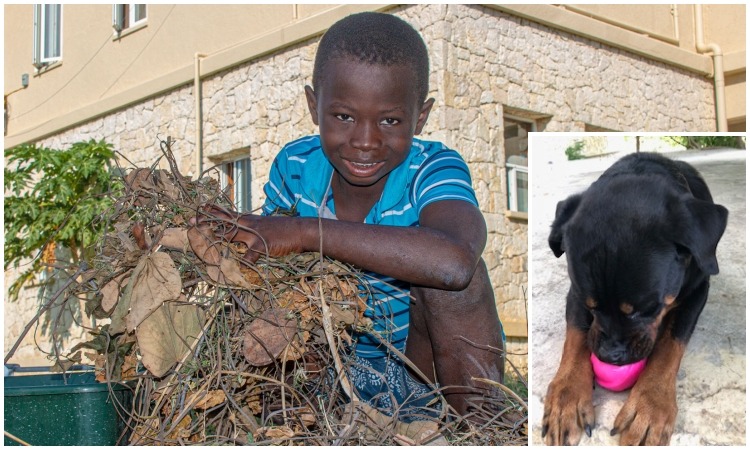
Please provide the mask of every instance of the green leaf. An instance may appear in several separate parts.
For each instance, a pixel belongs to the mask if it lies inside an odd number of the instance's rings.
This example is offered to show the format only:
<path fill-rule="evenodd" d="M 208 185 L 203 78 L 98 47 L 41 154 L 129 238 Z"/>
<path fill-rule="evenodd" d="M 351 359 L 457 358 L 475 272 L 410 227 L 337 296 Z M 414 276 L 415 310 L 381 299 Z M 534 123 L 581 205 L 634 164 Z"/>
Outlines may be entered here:
<path fill-rule="evenodd" d="M 121 190 L 120 184 L 113 181 L 112 171 L 115 155 L 111 145 L 103 141 L 76 142 L 68 149 L 54 149 L 27 144 L 5 150 L 6 166 L 4 170 L 6 191 L 4 219 L 5 225 L 5 268 L 16 266 L 25 258 L 36 258 L 48 242 L 59 241 L 79 251 L 92 244 L 105 231 L 106 221 L 94 220 L 97 216 L 111 207 L 113 197 L 106 195 L 114 186 Z M 36 260 L 29 269 L 11 287 L 9 298 L 15 300 L 23 284 L 30 282 L 43 266 Z M 73 260 L 78 260 L 81 255 L 76 253 Z"/>

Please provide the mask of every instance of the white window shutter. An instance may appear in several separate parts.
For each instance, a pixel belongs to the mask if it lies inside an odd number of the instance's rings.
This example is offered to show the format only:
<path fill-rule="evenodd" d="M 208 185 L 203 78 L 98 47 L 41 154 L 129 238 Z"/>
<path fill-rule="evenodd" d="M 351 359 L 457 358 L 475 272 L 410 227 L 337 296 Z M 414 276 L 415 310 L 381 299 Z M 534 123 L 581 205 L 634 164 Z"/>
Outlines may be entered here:
<path fill-rule="evenodd" d="M 112 17 L 113 23 L 112 25 L 116 33 L 118 34 L 122 31 L 124 23 L 124 10 L 123 5 L 119 4 L 113 4 L 113 10 Z"/>
<path fill-rule="evenodd" d="M 33 8 L 33 60 L 32 64 L 38 69 L 44 65 L 41 62 L 41 23 L 42 5 L 36 4 Z"/>

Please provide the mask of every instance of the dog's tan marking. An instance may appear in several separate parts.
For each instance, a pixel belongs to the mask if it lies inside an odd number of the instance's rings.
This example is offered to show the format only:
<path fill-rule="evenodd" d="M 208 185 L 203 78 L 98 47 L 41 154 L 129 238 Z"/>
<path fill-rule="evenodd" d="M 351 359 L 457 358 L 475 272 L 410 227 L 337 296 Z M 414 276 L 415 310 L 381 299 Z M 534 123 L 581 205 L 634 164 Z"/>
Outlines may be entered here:
<path fill-rule="evenodd" d="M 548 445 L 577 445 L 584 431 L 589 434 L 594 425 L 594 409 L 592 401 L 593 371 L 589 358 L 590 354 L 587 344 L 587 333 L 572 326 L 568 325 L 560 366 L 554 378 L 548 387 L 547 394 L 544 400 L 543 433 L 545 441 Z"/>
<path fill-rule="evenodd" d="M 598 305 L 598 303 L 593 298 L 589 297 L 587 297 L 585 301 L 586 306 L 590 309 L 595 309 Z"/>
<path fill-rule="evenodd" d="M 628 315 L 632 314 L 634 310 L 634 308 L 632 304 L 626 303 L 622 303 L 618 306 L 620 306 L 620 310 L 623 314 Z"/>
<path fill-rule="evenodd" d="M 676 297 L 674 296 L 666 296 L 664 299 L 664 306 L 658 315 L 650 325 L 648 329 L 650 335 L 652 340 L 656 341 L 659 330 L 662 322 L 666 316 L 676 305 L 675 301 Z"/>
<path fill-rule="evenodd" d="M 670 336 L 669 330 L 665 330 L 657 342 L 644 370 L 615 421 L 613 431 L 621 433 L 620 445 L 668 445 L 674 426 L 677 413 L 676 394 L 676 378 L 685 349 L 685 343 L 676 340 Z"/>

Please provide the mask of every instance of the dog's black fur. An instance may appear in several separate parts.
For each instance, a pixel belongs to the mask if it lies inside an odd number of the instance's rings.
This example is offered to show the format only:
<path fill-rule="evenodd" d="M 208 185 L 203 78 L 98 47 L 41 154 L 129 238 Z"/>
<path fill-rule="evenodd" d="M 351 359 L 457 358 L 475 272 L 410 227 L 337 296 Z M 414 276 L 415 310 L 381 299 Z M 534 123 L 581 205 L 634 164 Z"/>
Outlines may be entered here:
<path fill-rule="evenodd" d="M 707 299 L 710 275 L 718 274 L 716 247 L 726 227 L 728 212 L 724 207 L 714 203 L 706 183 L 695 169 L 685 162 L 671 160 L 658 154 L 636 153 L 620 159 L 583 193 L 559 202 L 548 242 L 556 257 L 566 254 L 571 285 L 567 296 L 566 319 L 570 333 L 584 332 L 588 350 L 595 353 L 600 360 L 619 365 L 631 363 L 650 356 L 665 337 L 684 347 L 692 333 Z M 545 405 L 545 432 L 550 428 L 549 417 L 564 399 L 552 398 L 554 405 Z M 660 361 L 646 364 L 672 366 L 672 362 L 659 355 Z"/>

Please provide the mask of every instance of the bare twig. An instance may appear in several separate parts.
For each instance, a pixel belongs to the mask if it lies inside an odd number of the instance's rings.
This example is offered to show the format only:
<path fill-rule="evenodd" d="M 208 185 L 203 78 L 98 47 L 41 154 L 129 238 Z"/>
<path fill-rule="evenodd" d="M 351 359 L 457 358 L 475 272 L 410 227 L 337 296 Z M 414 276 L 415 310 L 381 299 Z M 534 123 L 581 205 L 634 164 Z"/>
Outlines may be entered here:
<path fill-rule="evenodd" d="M 38 321 L 41 316 L 54 305 L 54 304 L 68 289 L 76 280 L 79 275 L 86 270 L 86 265 L 84 261 L 79 267 L 74 274 L 72 274 L 59 290 L 55 293 L 49 301 L 39 309 L 37 313 L 31 321 L 29 321 L 22 331 L 19 337 L 4 358 L 4 363 L 7 363 L 20 345 L 26 335 L 30 330 Z"/>
<path fill-rule="evenodd" d="M 23 446 L 30 446 L 32 445 L 23 440 L 15 436 L 7 431 L 4 431 L 4 436 L 14 441 Z"/>

